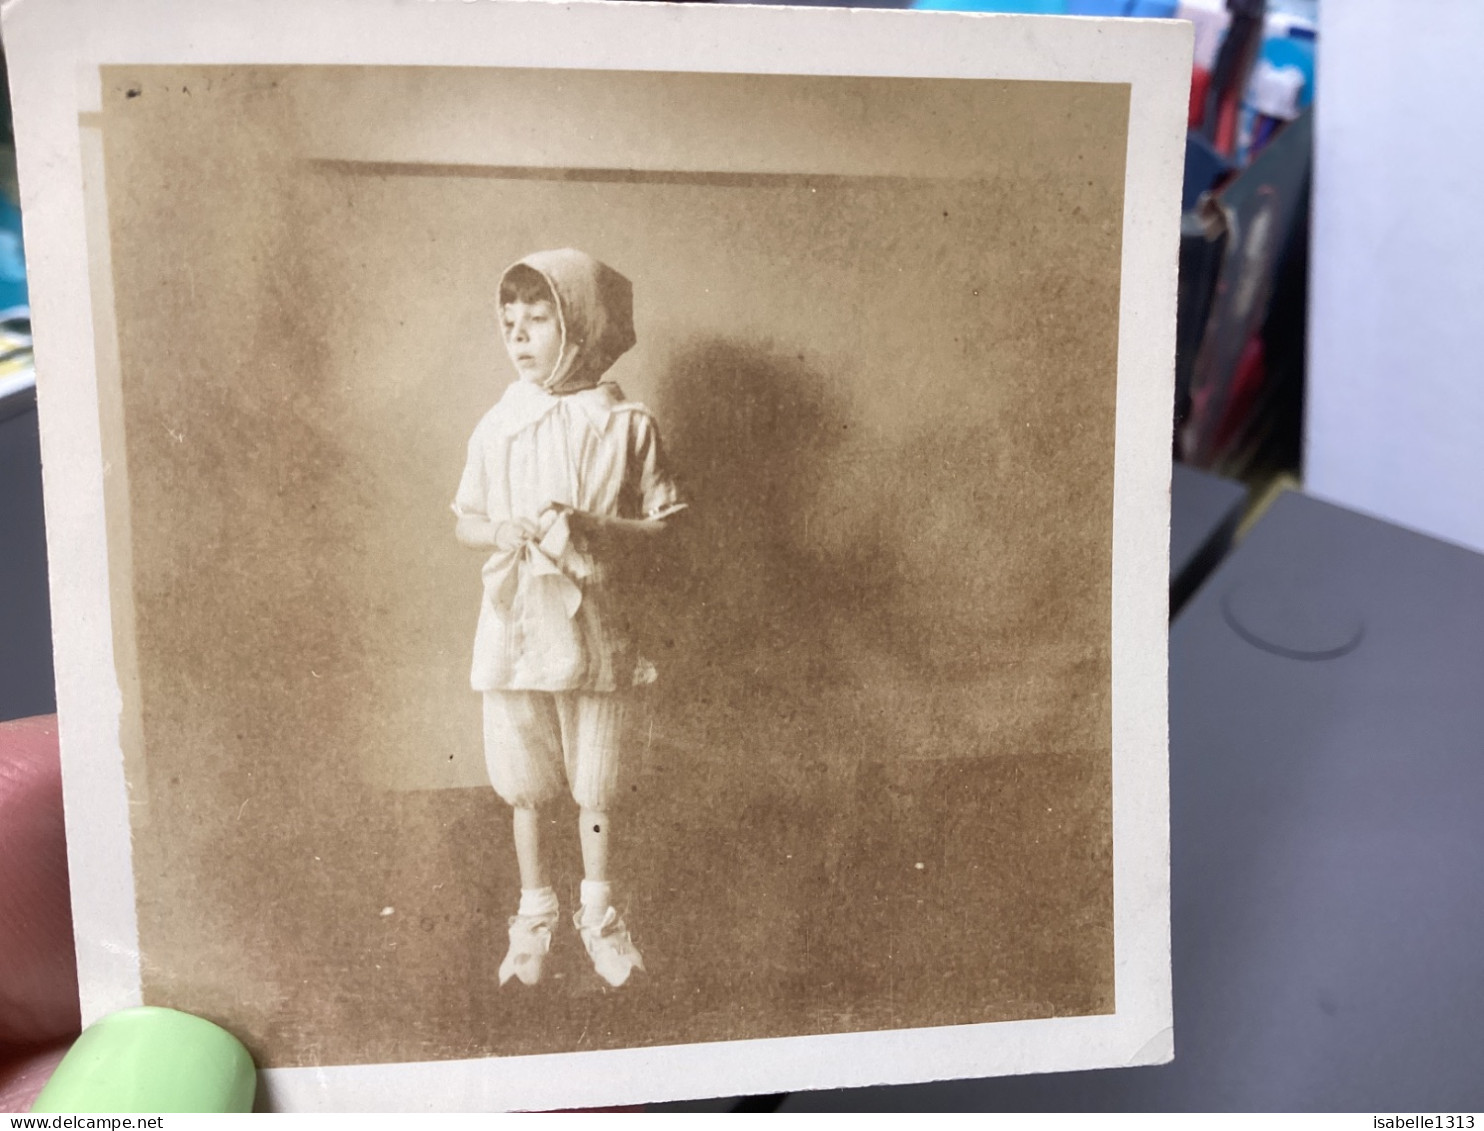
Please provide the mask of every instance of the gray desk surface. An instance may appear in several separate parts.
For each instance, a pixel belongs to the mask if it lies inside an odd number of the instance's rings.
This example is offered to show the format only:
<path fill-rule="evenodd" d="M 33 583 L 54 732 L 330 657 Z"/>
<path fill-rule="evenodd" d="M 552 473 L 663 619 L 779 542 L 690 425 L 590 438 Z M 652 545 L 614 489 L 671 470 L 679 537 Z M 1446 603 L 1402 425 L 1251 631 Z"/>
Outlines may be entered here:
<path fill-rule="evenodd" d="M 19 411 L 9 411 L 6 401 L 0 403 L 0 720 L 52 712 L 55 705 L 51 648 L 39 442 L 34 402 Z"/>
<path fill-rule="evenodd" d="M 1329 1110 L 1480 1111 L 1484 1103 L 1484 557 L 1296 495 L 1282 496 L 1176 620 L 1171 638 L 1172 896 L 1176 1061 L 1166 1067 L 791 1096 L 783 1110 Z M 1333 659 L 1293 658 L 1307 647 Z"/>
<path fill-rule="evenodd" d="M 1246 489 L 1236 482 L 1178 463 L 1173 468 L 1171 496 L 1170 575 L 1172 593 L 1189 594 L 1208 570 L 1216 565 L 1230 540 L 1246 499 Z"/>

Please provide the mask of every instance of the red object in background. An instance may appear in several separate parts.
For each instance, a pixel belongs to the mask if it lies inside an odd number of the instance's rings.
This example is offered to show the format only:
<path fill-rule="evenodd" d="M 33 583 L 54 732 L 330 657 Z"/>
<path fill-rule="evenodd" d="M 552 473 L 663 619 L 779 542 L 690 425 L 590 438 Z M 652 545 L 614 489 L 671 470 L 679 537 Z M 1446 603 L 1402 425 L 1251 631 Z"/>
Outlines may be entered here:
<path fill-rule="evenodd" d="M 1216 430 L 1214 446 L 1217 451 L 1221 451 L 1238 438 L 1238 434 L 1248 421 L 1249 415 L 1265 382 L 1265 348 L 1261 334 L 1254 334 L 1243 349 L 1236 365 L 1228 401 Z"/>
<path fill-rule="evenodd" d="M 1201 126 L 1204 116 L 1204 110 L 1209 90 L 1211 76 L 1209 70 L 1199 67 L 1194 67 L 1192 74 L 1188 119 L 1188 128 L 1196 129 Z"/>
<path fill-rule="evenodd" d="M 1229 157 L 1235 152 L 1235 148 L 1239 109 L 1239 100 L 1234 89 L 1220 104 L 1213 142 L 1218 152 Z"/>

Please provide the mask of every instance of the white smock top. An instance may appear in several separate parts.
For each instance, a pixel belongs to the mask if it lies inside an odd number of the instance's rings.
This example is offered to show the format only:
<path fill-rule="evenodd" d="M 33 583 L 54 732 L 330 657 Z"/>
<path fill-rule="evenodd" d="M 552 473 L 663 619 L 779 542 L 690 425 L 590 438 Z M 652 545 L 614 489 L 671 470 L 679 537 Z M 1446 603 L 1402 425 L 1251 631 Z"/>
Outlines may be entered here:
<path fill-rule="evenodd" d="M 494 551 L 483 567 L 484 592 L 476 630 L 471 680 L 474 690 L 615 691 L 646 680 L 650 668 L 640 659 L 625 611 L 609 590 L 606 572 L 571 535 L 563 507 L 603 516 L 638 519 L 666 517 L 682 508 L 675 486 L 664 468 L 655 419 L 644 405 L 626 400 L 618 385 L 597 379 L 632 342 L 631 295 L 626 279 L 581 252 L 540 252 L 520 262 L 542 272 L 557 300 L 564 342 L 559 362 L 542 386 L 517 380 L 475 426 L 453 508 L 456 514 L 497 522 L 521 518 L 537 526 L 542 536 L 512 551 Z"/>

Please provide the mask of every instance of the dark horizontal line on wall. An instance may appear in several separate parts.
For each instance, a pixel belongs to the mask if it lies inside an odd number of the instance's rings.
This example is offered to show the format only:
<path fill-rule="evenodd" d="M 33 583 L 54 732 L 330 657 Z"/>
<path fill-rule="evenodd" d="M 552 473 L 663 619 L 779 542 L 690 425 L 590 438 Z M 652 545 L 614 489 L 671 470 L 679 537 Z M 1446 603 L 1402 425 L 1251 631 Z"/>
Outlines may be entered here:
<path fill-rule="evenodd" d="M 587 167 L 496 166 L 489 165 L 367 161 L 343 159 L 309 159 L 308 166 L 322 172 L 354 176 L 464 177 L 468 178 L 593 183 L 664 184 L 728 187 L 839 186 L 864 183 L 903 184 L 916 181 L 971 182 L 987 178 L 947 177 L 894 174 L 835 174 L 658 170 Z"/>

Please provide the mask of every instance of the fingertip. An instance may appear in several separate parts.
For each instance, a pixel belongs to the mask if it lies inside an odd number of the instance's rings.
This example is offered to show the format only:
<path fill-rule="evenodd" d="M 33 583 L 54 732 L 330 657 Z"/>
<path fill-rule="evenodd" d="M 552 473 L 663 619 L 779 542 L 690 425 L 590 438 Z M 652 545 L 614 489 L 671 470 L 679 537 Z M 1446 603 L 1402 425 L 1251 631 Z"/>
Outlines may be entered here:
<path fill-rule="evenodd" d="M 57 719 L 55 715 L 42 715 L 0 722 L 0 789 L 4 783 L 3 769 L 13 762 L 23 762 L 36 769 L 51 771 L 60 782 Z"/>
<path fill-rule="evenodd" d="M 0 723 L 0 954 L 6 957 L 0 965 L 0 1045 L 32 1046 L 57 1040 L 75 1031 L 80 1023 L 68 880 L 61 777 L 55 716 Z"/>
<path fill-rule="evenodd" d="M 25 1054 L 14 1059 L 0 1061 L 0 1111 L 10 1113 L 30 1111 L 37 1096 L 67 1052 L 69 1046 L 64 1043 L 51 1048 Z"/>

